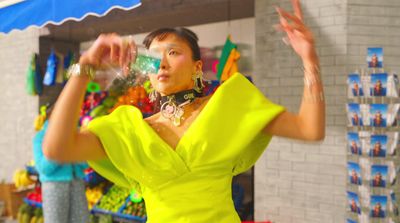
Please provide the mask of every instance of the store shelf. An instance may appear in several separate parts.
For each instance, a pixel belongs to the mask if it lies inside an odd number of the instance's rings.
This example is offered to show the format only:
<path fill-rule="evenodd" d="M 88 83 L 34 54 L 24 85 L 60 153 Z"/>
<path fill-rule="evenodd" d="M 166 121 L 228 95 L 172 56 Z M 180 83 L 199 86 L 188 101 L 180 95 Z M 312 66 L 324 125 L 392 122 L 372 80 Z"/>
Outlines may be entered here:
<path fill-rule="evenodd" d="M 390 74 L 384 74 L 374 75 L 369 72 L 364 72 L 360 74 L 350 74 L 348 77 L 348 94 L 347 117 L 351 123 L 357 123 L 356 118 L 363 121 L 367 125 L 361 126 L 347 126 L 347 169 L 348 173 L 346 178 L 347 198 L 347 219 L 357 222 L 362 218 L 371 223 L 382 222 L 399 222 L 397 203 L 397 196 L 400 189 L 399 178 L 398 180 L 400 163 L 399 155 L 400 147 L 397 132 L 400 132 L 399 120 L 399 110 L 400 98 L 398 97 L 399 89 L 398 79 Z M 380 113 L 380 121 L 381 127 L 377 127 L 373 126 L 375 120 Z M 372 182 L 379 182 L 382 187 L 373 186 Z M 391 95 L 389 96 L 372 96 L 372 93 L 382 95 Z M 362 91 L 366 96 L 355 96 L 362 94 Z M 376 146 L 378 146 L 376 152 L 374 152 Z M 358 184 L 352 184 L 355 180 Z M 357 144 L 357 149 L 353 146 Z M 377 216 L 372 216 L 374 212 Z M 362 154 L 358 154 L 360 150 Z"/>
<path fill-rule="evenodd" d="M 359 97 L 349 98 L 346 100 L 350 103 L 369 104 L 393 104 L 400 103 L 400 98 L 398 97 L 386 97 L 372 96 L 370 97 Z"/>
<path fill-rule="evenodd" d="M 363 126 L 348 126 L 347 129 L 349 131 L 355 132 L 362 131 L 368 131 L 372 133 L 381 133 L 392 132 L 396 132 L 400 131 L 400 126 L 385 127 L 381 127 Z"/>

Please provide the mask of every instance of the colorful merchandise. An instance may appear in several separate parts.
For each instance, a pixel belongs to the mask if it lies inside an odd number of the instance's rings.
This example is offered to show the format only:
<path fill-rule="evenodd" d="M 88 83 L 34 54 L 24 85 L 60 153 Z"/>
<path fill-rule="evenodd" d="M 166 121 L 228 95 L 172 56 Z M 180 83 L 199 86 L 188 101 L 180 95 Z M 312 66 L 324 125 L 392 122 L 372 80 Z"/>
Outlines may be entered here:
<path fill-rule="evenodd" d="M 347 136 L 349 148 L 350 153 L 357 155 L 361 155 L 362 154 L 362 150 L 360 140 L 358 133 L 353 132 L 349 132 Z"/>
<path fill-rule="evenodd" d="M 43 84 L 47 86 L 50 86 L 55 85 L 56 78 L 57 72 L 58 59 L 54 50 L 52 50 L 48 58 L 47 63 L 47 67 L 46 72 L 44 76 Z"/>
<path fill-rule="evenodd" d="M 347 194 L 348 203 L 350 211 L 357 214 L 360 214 L 361 212 L 360 204 L 358 194 L 357 194 L 353 192 L 348 191 Z"/>
<path fill-rule="evenodd" d="M 348 170 L 348 175 L 349 181 L 351 184 L 360 185 L 362 184 L 362 180 L 360 168 L 359 164 L 352 162 L 348 162 L 347 166 Z"/>
<path fill-rule="evenodd" d="M 385 218 L 387 209 L 387 197 L 385 196 L 378 196 L 375 195 L 371 196 L 370 212 L 370 216 L 374 218 Z"/>
<path fill-rule="evenodd" d="M 347 80 L 349 88 L 349 94 L 348 92 L 349 97 L 355 97 L 364 96 L 364 93 L 361 81 L 360 76 L 359 74 L 349 74 L 348 76 L 348 80 Z"/>
<path fill-rule="evenodd" d="M 237 45 L 232 42 L 230 34 L 227 38 L 223 48 L 221 54 L 218 65 L 218 69 L 216 77 L 221 82 L 225 81 L 238 71 L 237 61 L 238 61 L 240 57 L 240 53 L 237 50 Z"/>

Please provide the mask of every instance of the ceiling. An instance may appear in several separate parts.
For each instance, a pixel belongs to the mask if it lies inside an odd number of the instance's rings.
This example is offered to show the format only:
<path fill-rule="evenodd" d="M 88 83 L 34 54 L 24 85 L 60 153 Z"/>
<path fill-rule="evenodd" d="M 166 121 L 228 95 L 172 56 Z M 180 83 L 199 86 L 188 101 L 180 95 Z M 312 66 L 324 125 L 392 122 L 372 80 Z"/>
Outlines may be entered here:
<path fill-rule="evenodd" d="M 45 36 L 54 39 L 75 42 L 81 42 L 95 39 L 100 33 L 115 32 L 123 35 L 130 34 L 148 32 L 156 28 L 164 27 L 185 26 L 189 26 L 231 20 L 250 17 L 254 17 L 254 0 L 142 0 L 142 4 L 140 7 L 127 11 L 116 9 L 112 11 L 104 17 L 99 17 L 90 16 L 79 22 L 71 21 L 65 23 L 59 26 L 51 25 L 47 26 L 49 33 Z"/>

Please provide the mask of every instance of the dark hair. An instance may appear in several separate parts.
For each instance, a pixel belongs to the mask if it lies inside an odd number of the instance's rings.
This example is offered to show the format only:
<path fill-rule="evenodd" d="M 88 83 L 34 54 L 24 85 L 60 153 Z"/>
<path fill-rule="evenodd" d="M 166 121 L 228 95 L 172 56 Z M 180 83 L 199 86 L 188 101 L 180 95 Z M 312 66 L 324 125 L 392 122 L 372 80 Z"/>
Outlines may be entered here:
<path fill-rule="evenodd" d="M 154 39 L 158 40 L 162 40 L 166 38 L 167 36 L 171 34 L 175 35 L 183 40 L 187 42 L 192 51 L 192 59 L 196 61 L 201 59 L 200 53 L 200 49 L 198 43 L 198 38 L 196 34 L 192 31 L 186 28 L 180 27 L 176 27 L 178 28 L 161 28 L 151 32 L 151 33 L 147 35 L 143 41 L 143 45 L 144 44 L 146 48 L 149 48 Z"/>

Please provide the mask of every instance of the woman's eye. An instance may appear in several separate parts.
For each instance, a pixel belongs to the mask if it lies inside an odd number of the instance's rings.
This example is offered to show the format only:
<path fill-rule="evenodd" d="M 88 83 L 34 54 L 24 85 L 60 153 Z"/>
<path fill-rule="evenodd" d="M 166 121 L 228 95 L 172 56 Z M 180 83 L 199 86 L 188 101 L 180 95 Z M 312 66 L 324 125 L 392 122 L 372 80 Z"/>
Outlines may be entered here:
<path fill-rule="evenodd" d="M 169 51 L 169 55 L 174 55 L 178 54 L 178 52 L 174 50 L 170 50 L 172 51 Z"/>

